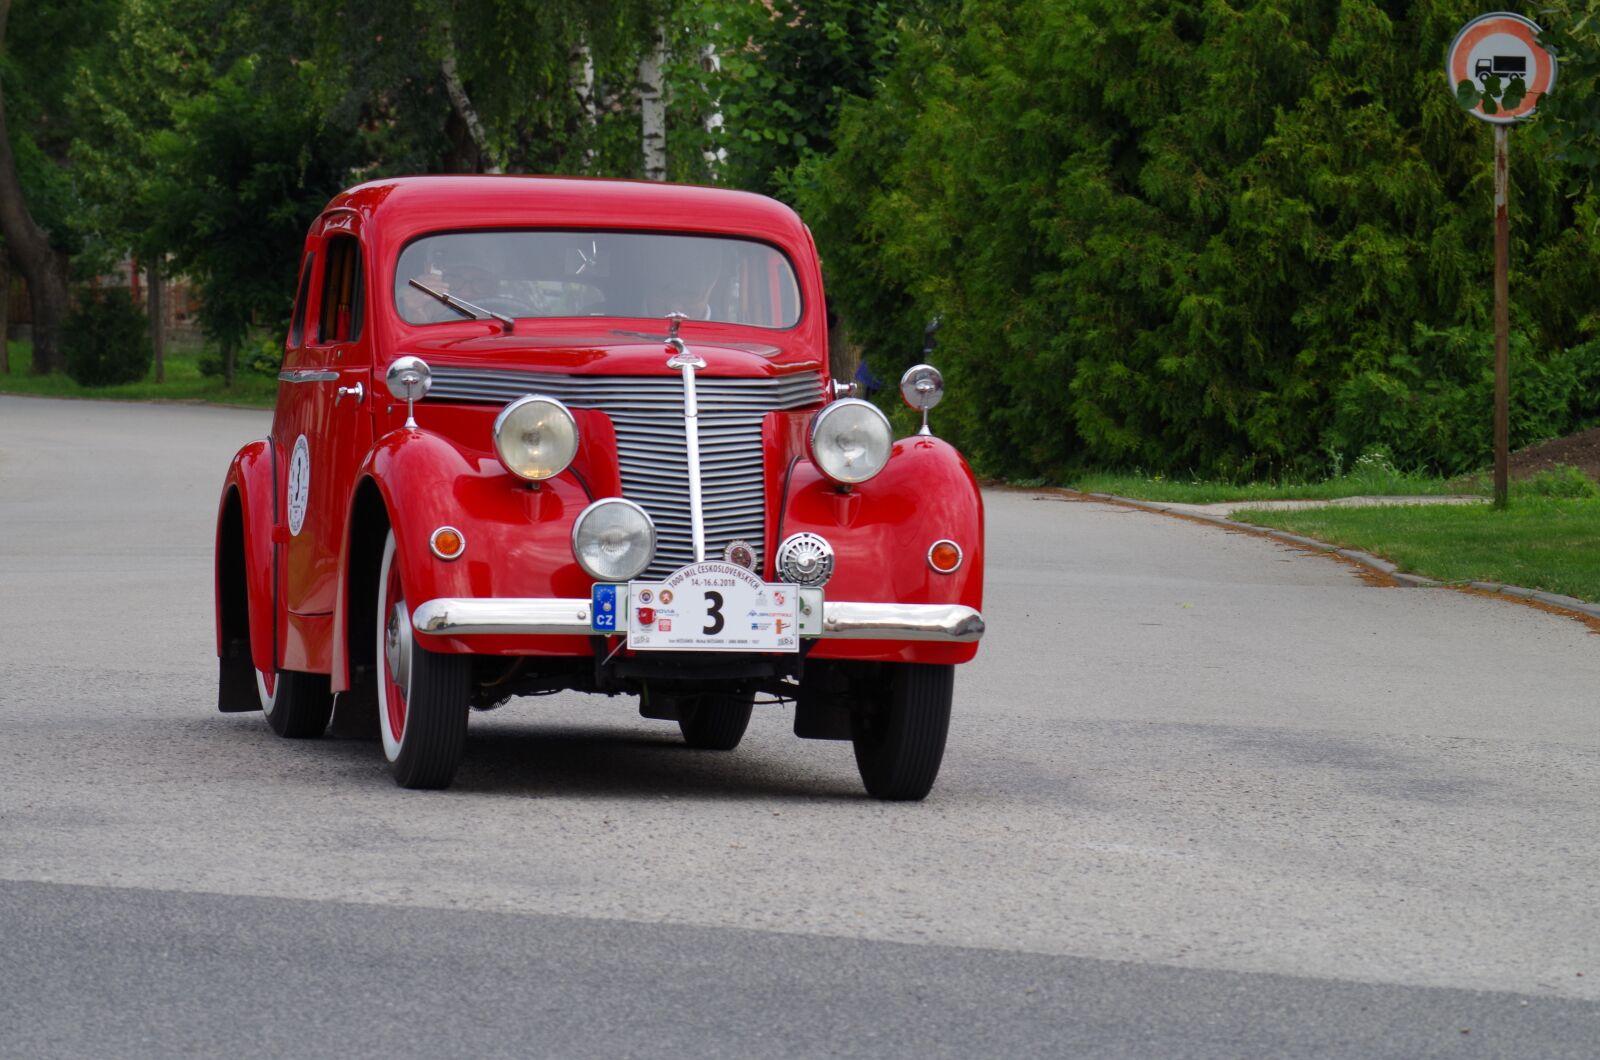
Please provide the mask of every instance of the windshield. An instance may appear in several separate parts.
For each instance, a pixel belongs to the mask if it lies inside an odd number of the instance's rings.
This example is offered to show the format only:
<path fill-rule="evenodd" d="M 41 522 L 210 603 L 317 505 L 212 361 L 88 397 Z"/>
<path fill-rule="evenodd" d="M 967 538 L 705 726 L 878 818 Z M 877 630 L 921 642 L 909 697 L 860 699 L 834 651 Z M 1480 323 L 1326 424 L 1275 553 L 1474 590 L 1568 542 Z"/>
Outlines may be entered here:
<path fill-rule="evenodd" d="M 800 303 L 797 281 L 787 257 L 767 244 L 734 238 L 632 232 L 517 230 L 446 233 L 422 237 L 409 244 L 400 255 L 394 278 L 394 299 L 403 319 L 414 324 L 463 319 L 463 315 L 413 285 L 412 280 L 484 310 L 512 317 L 573 317 L 596 316 L 659 318 L 678 311 L 690 319 L 789 329 L 799 321 Z"/>

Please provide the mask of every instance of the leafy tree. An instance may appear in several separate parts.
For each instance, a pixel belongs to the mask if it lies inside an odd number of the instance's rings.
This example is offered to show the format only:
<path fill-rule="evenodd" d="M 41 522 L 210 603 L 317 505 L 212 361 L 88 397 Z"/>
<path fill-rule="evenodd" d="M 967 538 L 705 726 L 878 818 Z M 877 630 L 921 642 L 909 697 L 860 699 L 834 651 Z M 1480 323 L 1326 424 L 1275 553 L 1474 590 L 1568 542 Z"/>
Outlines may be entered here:
<path fill-rule="evenodd" d="M 1542 42 L 1558 54 L 1558 79 L 1554 91 L 1539 102 L 1539 115 L 1529 128 L 1535 139 L 1556 154 L 1557 158 L 1571 169 L 1574 181 L 1586 191 L 1592 191 L 1600 166 L 1600 11 L 1591 3 L 1575 3 L 1570 0 L 1547 0 L 1535 16 L 1545 30 Z"/>
<path fill-rule="evenodd" d="M 180 102 L 207 91 L 213 74 L 210 57 L 201 53 L 203 44 L 216 45 L 216 5 L 209 0 L 122 0 L 117 16 L 94 62 L 82 66 L 68 100 L 79 117 L 69 157 L 82 201 L 81 227 L 85 230 L 85 248 L 80 260 L 103 272 L 130 252 L 144 264 L 149 289 L 151 334 L 155 350 L 156 382 L 165 378 L 161 310 L 164 264 L 169 248 L 160 242 L 153 192 L 158 168 L 155 132 L 170 127 Z"/>
<path fill-rule="evenodd" d="M 26 4 L 15 21 L 10 21 L 10 0 L 0 0 L 0 228 L 12 260 L 27 281 L 33 308 L 35 371 L 58 371 L 64 365 L 59 333 L 67 310 L 68 257 L 81 246 L 73 223 L 77 213 L 77 197 L 62 164 L 74 119 L 64 102 L 78 54 L 97 43 L 112 9 L 109 0 L 91 0 L 69 7 Z"/>
<path fill-rule="evenodd" d="M 578 172 L 637 173 L 639 153 L 633 79 L 639 56 L 652 38 L 665 6 L 651 0 L 604 3 L 594 0 L 432 0 L 340 7 L 308 0 L 297 0 L 296 9 L 314 32 L 322 101 L 331 122 L 358 133 L 377 174 L 449 171 Z M 581 90 L 584 55 L 593 68 L 595 107 L 587 107 Z"/>
<path fill-rule="evenodd" d="M 696 142 L 698 123 L 693 119 L 717 108 L 724 118 L 719 130 L 700 137 L 700 151 L 722 151 L 727 156 L 717 175 L 729 184 L 769 194 L 783 194 L 785 174 L 805 155 L 829 152 L 840 102 L 853 96 L 867 97 L 894 57 L 901 18 L 915 10 L 950 7 L 938 0 L 892 3 L 885 0 L 756 1 L 692 0 L 676 16 L 679 32 L 673 80 L 686 113 L 677 125 L 684 139 Z M 721 70 L 712 77 L 699 67 L 707 46 L 714 50 Z"/>
<path fill-rule="evenodd" d="M 173 127 L 156 133 L 153 151 L 159 167 L 149 192 L 155 219 L 152 240 L 171 251 L 176 267 L 188 274 L 198 287 L 204 327 L 222 348 L 228 384 L 232 384 L 235 355 L 253 325 L 281 326 L 289 317 L 305 229 L 326 202 L 344 186 L 353 159 L 350 140 L 324 124 L 316 104 L 316 67 L 307 61 L 274 70 L 267 59 L 249 58 L 238 61 L 203 93 L 178 102 L 173 109 Z"/>
<path fill-rule="evenodd" d="M 1464 326 L 1477 335 L 1488 330 L 1490 257 L 1488 129 L 1464 117 L 1440 80 L 1443 48 L 1470 13 L 1463 2 L 1290 0 L 1003 3 L 969 0 L 956 27 L 925 25 L 908 34 L 878 94 L 843 108 L 834 156 L 801 164 L 793 188 L 820 241 L 835 297 L 882 370 L 896 371 L 914 357 L 917 321 L 942 313 L 939 361 L 952 385 L 941 422 L 990 472 L 1053 476 L 1086 462 L 1237 475 L 1311 472 L 1375 443 L 1391 444 L 1400 460 L 1455 471 L 1478 457 L 1426 429 L 1430 388 L 1459 380 L 1458 404 L 1488 400 L 1475 374 L 1457 362 L 1461 347 L 1429 338 Z M 1515 257 L 1538 282 L 1516 280 L 1513 318 L 1537 375 L 1595 334 L 1588 312 L 1600 254 L 1576 227 L 1596 206 L 1562 194 L 1569 169 L 1524 151 L 1513 155 Z M 1515 425 L 1523 440 L 1549 424 L 1525 419 Z"/>

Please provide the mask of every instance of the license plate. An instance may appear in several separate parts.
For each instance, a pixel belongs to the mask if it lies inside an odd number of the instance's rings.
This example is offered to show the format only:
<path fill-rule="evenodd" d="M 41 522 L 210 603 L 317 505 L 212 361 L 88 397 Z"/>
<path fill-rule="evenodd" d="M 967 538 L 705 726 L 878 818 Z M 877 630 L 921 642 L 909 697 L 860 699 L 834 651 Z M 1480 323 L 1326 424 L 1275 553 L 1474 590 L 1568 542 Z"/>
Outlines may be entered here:
<path fill-rule="evenodd" d="M 797 586 L 766 583 L 745 568 L 722 561 L 707 561 L 688 565 L 661 582 L 630 581 L 626 602 L 628 647 L 641 650 L 683 650 L 796 652 L 799 645 L 799 592 Z"/>

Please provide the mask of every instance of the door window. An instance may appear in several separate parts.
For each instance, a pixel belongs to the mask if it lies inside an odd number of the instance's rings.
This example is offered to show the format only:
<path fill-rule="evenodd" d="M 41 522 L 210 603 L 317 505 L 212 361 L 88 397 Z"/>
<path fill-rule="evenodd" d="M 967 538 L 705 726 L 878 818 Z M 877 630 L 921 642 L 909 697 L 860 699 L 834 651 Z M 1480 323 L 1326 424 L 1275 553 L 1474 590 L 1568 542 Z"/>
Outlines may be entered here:
<path fill-rule="evenodd" d="M 318 339 L 321 344 L 352 342 L 359 338 L 363 322 L 364 308 L 361 255 L 358 241 L 352 236 L 344 235 L 331 238 L 326 246 Z"/>
<path fill-rule="evenodd" d="M 293 348 L 301 345 L 304 334 L 304 328 L 307 311 L 307 305 L 311 290 L 311 280 L 315 255 L 309 252 L 304 259 L 294 313 L 289 336 L 289 346 Z"/>

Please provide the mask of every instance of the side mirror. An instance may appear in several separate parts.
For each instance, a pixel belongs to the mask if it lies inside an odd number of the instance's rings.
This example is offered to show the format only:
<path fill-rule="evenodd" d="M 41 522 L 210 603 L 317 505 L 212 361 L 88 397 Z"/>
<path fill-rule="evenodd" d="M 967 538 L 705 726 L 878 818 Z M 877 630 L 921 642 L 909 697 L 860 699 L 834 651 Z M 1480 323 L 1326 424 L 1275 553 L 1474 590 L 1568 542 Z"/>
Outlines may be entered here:
<path fill-rule="evenodd" d="M 908 406 L 922 413 L 922 426 L 918 433 L 922 435 L 932 434 L 928 424 L 928 412 L 942 400 L 944 387 L 941 373 L 930 364 L 917 364 L 906 370 L 900 381 L 900 389 L 903 399 Z"/>
<path fill-rule="evenodd" d="M 407 402 L 408 412 L 405 428 L 415 428 L 414 411 L 414 402 L 425 396 L 431 387 L 431 368 L 421 359 L 414 356 L 405 356 L 396 359 L 390 366 L 385 377 L 386 386 L 396 399 Z"/>

